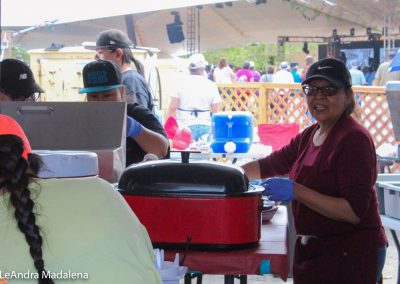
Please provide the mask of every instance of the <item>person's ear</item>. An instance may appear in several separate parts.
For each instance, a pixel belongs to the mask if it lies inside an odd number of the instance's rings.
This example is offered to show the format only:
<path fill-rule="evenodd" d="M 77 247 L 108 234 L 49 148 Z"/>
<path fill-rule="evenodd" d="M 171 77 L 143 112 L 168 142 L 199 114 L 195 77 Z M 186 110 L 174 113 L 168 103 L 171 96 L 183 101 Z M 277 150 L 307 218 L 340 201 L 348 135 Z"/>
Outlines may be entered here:
<path fill-rule="evenodd" d="M 124 54 L 123 49 L 119 48 L 117 48 L 115 52 L 117 59 L 122 61 L 123 56 Z"/>
<path fill-rule="evenodd" d="M 354 93 L 352 88 L 349 88 L 345 90 L 346 95 L 349 99 L 350 98 L 354 97 Z"/>
<path fill-rule="evenodd" d="M 355 98 L 354 93 L 352 89 L 353 88 L 348 88 L 350 89 L 345 90 L 346 99 L 350 105 L 353 101 L 355 101 Z"/>

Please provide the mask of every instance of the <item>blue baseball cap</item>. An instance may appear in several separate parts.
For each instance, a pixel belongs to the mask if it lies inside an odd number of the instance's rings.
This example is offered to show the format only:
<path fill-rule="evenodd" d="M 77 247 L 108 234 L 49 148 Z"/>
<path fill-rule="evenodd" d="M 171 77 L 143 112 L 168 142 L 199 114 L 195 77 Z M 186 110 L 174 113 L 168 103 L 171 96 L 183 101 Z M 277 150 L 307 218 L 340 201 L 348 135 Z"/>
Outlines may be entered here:
<path fill-rule="evenodd" d="M 80 94 L 84 93 L 88 93 L 101 92 L 123 87 L 122 80 L 122 75 L 120 71 L 118 66 L 112 61 L 104 60 L 99 60 L 88 63 L 83 69 L 83 78 L 84 88 L 80 89 L 79 92 Z"/>

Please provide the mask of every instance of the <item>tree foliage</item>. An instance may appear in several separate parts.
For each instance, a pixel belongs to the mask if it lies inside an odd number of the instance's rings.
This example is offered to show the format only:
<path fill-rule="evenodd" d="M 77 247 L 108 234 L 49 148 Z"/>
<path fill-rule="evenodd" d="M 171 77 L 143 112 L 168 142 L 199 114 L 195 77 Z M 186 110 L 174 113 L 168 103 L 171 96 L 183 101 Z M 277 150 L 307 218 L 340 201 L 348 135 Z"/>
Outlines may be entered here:
<path fill-rule="evenodd" d="M 218 65 L 220 58 L 226 58 L 229 64 L 232 64 L 240 68 L 245 60 L 255 62 L 255 69 L 263 71 L 269 66 L 272 65 L 276 67 L 279 65 L 278 58 L 278 48 L 277 44 L 273 43 L 271 44 L 251 44 L 247 46 L 235 47 L 212 51 L 207 51 L 203 52 L 206 59 L 210 64 Z M 306 56 L 302 50 L 304 44 L 300 43 L 286 43 L 284 49 L 284 60 L 289 62 L 298 60 L 304 58 Z M 317 44 L 309 44 L 310 54 L 316 55 L 318 47 Z M 304 60 L 298 63 L 303 65 Z"/>
<path fill-rule="evenodd" d="M 21 48 L 17 46 L 13 46 L 11 50 L 11 57 L 14 58 L 19 59 L 29 64 L 29 60 L 30 56 L 26 49 Z"/>

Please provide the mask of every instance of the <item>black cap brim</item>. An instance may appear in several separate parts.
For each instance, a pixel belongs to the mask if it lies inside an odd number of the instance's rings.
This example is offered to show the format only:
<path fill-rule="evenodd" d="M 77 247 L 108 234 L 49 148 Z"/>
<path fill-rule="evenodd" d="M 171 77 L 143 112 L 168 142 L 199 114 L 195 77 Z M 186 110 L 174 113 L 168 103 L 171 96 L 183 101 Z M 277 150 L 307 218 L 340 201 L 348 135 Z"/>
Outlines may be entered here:
<path fill-rule="evenodd" d="M 123 87 L 125 85 L 121 84 L 116 84 L 118 85 L 99 86 L 89 87 L 80 89 L 79 92 L 79 94 L 81 94 L 88 93 L 86 94 L 102 92 L 107 91 L 114 89 Z"/>
<path fill-rule="evenodd" d="M 317 75 L 315 75 L 311 76 L 302 82 L 302 84 L 308 84 L 311 80 L 316 79 L 324 79 L 328 81 L 334 85 L 336 87 L 341 88 L 346 86 L 341 81 L 333 79 L 330 77 L 319 74 Z"/>
<path fill-rule="evenodd" d="M 5 91 L 11 94 L 13 94 L 13 96 L 21 97 L 25 97 L 27 98 L 31 96 L 32 94 L 37 93 L 44 93 L 45 91 L 35 82 L 34 82 L 28 87 L 23 89 L 22 92 L 17 91 L 12 89 L 5 89 Z"/>
<path fill-rule="evenodd" d="M 33 88 L 32 88 L 34 93 L 43 93 L 45 92 L 36 82 L 33 84 Z"/>

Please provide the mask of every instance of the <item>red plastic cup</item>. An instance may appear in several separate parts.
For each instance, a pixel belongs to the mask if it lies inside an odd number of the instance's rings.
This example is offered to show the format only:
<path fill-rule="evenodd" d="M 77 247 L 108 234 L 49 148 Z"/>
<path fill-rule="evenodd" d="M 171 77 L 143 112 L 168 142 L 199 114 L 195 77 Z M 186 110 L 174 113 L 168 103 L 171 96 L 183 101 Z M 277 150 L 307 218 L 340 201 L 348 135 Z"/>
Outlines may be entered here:
<path fill-rule="evenodd" d="M 164 125 L 164 130 L 165 130 L 168 137 L 168 139 L 174 139 L 172 138 L 176 135 L 176 131 L 177 133 L 179 127 L 178 126 L 177 119 L 176 121 L 175 117 L 169 116 L 171 117 L 168 117 Z"/>
<path fill-rule="evenodd" d="M 192 134 L 189 128 L 182 128 L 177 130 L 175 135 L 172 140 L 172 147 L 179 150 L 184 150 L 188 148 L 192 142 Z"/>

